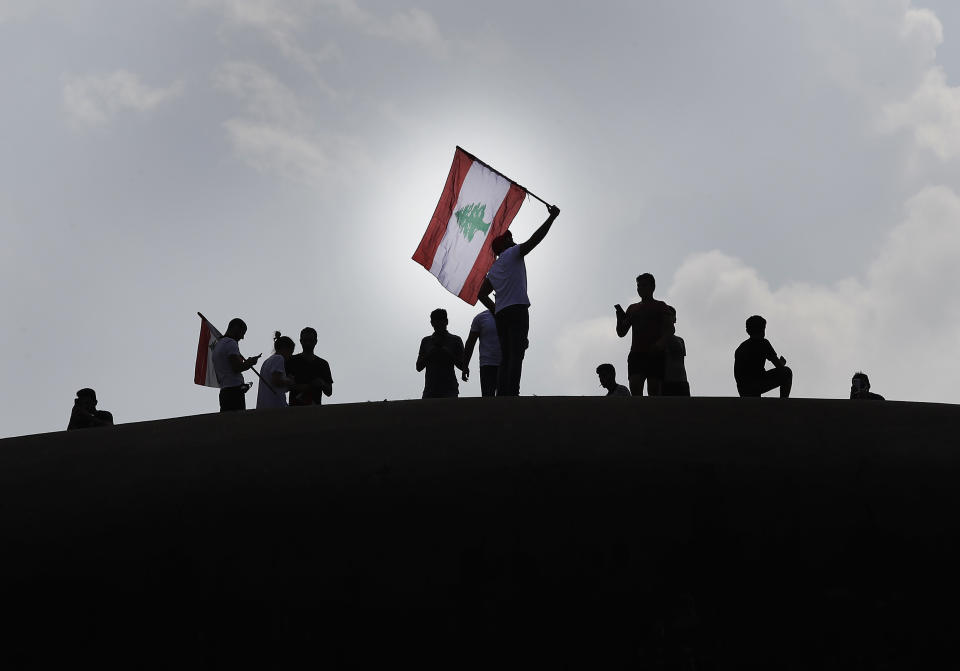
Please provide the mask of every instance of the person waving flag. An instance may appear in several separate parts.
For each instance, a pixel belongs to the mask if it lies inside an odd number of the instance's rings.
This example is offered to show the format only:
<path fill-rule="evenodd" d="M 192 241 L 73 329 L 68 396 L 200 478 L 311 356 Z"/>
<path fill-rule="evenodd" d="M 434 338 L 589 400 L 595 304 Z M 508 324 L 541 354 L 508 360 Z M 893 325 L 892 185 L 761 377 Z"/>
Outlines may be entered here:
<path fill-rule="evenodd" d="M 412 258 L 433 274 L 446 289 L 471 305 L 476 305 L 478 291 L 494 260 L 492 241 L 507 231 L 527 195 L 544 201 L 478 159 L 458 146 L 444 189 L 426 232 Z"/>

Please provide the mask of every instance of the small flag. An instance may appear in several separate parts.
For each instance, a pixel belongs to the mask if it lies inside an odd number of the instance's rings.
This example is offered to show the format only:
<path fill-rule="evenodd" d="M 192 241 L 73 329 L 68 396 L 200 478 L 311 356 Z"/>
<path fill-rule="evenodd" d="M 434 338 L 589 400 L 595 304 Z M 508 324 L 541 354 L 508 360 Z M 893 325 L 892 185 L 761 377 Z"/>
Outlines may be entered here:
<path fill-rule="evenodd" d="M 200 385 L 219 388 L 220 386 L 215 371 L 213 361 L 213 349 L 216 343 L 223 335 L 200 313 L 201 323 L 195 370 L 195 384 Z"/>
<path fill-rule="evenodd" d="M 462 149 L 457 147 L 447 181 L 434 214 L 413 258 L 435 276 L 446 289 L 471 305 L 477 303 L 477 294 L 486 274 L 495 260 L 491 247 L 492 241 L 506 231 L 519 210 L 527 193 L 525 189 L 489 167 Z"/>

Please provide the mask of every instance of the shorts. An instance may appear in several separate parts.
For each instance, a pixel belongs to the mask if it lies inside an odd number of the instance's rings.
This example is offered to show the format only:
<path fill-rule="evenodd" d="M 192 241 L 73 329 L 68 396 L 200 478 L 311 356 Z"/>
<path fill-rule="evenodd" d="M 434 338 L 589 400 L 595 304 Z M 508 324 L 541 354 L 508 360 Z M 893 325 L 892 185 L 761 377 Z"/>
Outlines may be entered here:
<path fill-rule="evenodd" d="M 664 376 L 665 366 L 665 356 L 663 352 L 630 352 L 628 356 L 628 376 L 649 379 L 662 380 Z"/>

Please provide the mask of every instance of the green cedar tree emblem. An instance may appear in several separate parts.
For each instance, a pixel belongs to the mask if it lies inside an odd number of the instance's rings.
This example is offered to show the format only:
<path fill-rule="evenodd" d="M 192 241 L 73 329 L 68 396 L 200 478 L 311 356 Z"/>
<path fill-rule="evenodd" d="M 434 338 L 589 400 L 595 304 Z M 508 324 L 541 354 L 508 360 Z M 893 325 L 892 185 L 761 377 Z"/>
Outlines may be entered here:
<path fill-rule="evenodd" d="M 476 203 L 472 203 L 463 207 L 455 212 L 459 228 L 466 239 L 471 242 L 478 231 L 485 233 L 489 230 L 490 224 L 483 221 L 485 213 L 486 204 Z"/>

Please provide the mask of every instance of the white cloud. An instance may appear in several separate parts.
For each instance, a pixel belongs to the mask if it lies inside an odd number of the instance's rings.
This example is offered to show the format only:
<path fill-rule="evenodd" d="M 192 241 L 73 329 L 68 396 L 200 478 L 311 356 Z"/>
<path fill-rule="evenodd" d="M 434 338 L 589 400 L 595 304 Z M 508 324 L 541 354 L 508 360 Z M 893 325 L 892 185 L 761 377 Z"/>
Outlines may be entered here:
<path fill-rule="evenodd" d="M 905 131 L 911 133 L 917 146 L 932 152 L 944 161 L 954 158 L 960 154 L 960 88 L 948 86 L 943 68 L 935 67 L 928 71 L 917 88 L 907 100 L 890 104 L 884 107 L 879 123 L 880 130 L 886 132 Z"/>
<path fill-rule="evenodd" d="M 745 337 L 744 320 L 752 314 L 762 314 L 768 321 L 767 335 L 779 353 L 786 356 L 795 373 L 794 391 L 797 396 L 842 397 L 848 390 L 850 375 L 859 368 L 867 371 L 878 392 L 895 399 L 952 402 L 960 401 L 955 381 L 960 375 L 960 361 L 952 355 L 960 336 L 960 300 L 951 289 L 960 285 L 960 198 L 952 189 L 943 186 L 925 188 L 907 202 L 905 219 L 888 234 L 879 253 L 860 278 L 851 277 L 830 286 L 795 282 L 775 289 L 745 262 L 716 250 L 689 256 L 677 270 L 669 286 L 657 294 L 678 309 L 678 334 L 685 338 L 688 352 L 687 369 L 695 395 L 735 395 L 732 373 L 733 350 Z M 559 335 L 555 344 L 561 367 L 556 371 L 561 384 L 569 391 L 575 380 L 583 391 L 584 372 L 603 359 L 610 359 L 620 369 L 625 368 L 628 340 L 616 341 L 613 316 L 572 324 Z"/>
<path fill-rule="evenodd" d="M 303 127 L 307 122 L 307 116 L 303 113 L 297 95 L 273 74 L 255 63 L 241 62 L 229 62 L 217 68 L 213 76 L 214 86 L 242 101 L 249 115 L 288 126 Z"/>
<path fill-rule="evenodd" d="M 371 15 L 361 24 L 370 35 L 391 38 L 401 43 L 416 45 L 443 54 L 446 50 L 447 46 L 438 25 L 432 15 L 421 9 L 414 8 L 409 10 L 398 12 L 386 18 L 378 18 Z"/>
<path fill-rule="evenodd" d="M 215 86 L 239 100 L 244 108 L 244 115 L 228 119 L 223 124 L 236 155 L 259 171 L 312 186 L 325 184 L 334 176 L 349 177 L 364 164 L 364 153 L 357 142 L 348 136 L 318 130 L 310 115 L 304 111 L 300 98 L 273 74 L 256 64 L 232 62 L 217 68 L 213 77 Z"/>
<path fill-rule="evenodd" d="M 319 74 L 319 66 L 326 61 L 339 56 L 339 49 L 333 45 L 328 45 L 318 52 L 311 52 L 301 47 L 297 35 L 306 26 L 330 16 L 338 17 L 342 23 L 370 36 L 390 39 L 399 43 L 417 46 L 439 54 L 446 52 L 447 44 L 433 16 L 427 11 L 417 8 L 398 11 L 385 16 L 362 8 L 356 0 L 191 0 L 194 7 L 215 9 L 220 12 L 232 23 L 257 28 L 290 59 L 314 74 Z"/>
<path fill-rule="evenodd" d="M 63 101 L 70 120 L 77 125 L 97 126 L 105 124 L 122 112 L 128 110 L 145 113 L 181 95 L 184 89 L 183 83 L 178 81 L 166 87 L 153 88 L 142 83 L 138 75 L 125 70 L 119 70 L 109 74 L 96 75 L 92 74 L 67 78 L 63 87 Z"/>
<path fill-rule="evenodd" d="M 279 0 L 193 0 L 191 4 L 199 8 L 210 8 L 221 12 L 230 24 L 252 28 L 258 31 L 290 62 L 301 68 L 310 75 L 316 85 L 326 94 L 333 98 L 337 97 L 337 93 L 326 81 L 323 75 L 323 68 L 328 62 L 339 59 L 341 54 L 336 44 L 329 43 L 313 51 L 304 47 L 298 34 L 311 17 L 310 3 Z"/>
<path fill-rule="evenodd" d="M 225 121 L 224 125 L 236 153 L 252 166 L 264 173 L 279 175 L 286 178 L 311 184 L 319 183 L 327 175 L 331 163 L 319 143 L 305 136 L 278 126 L 239 119 Z"/>

